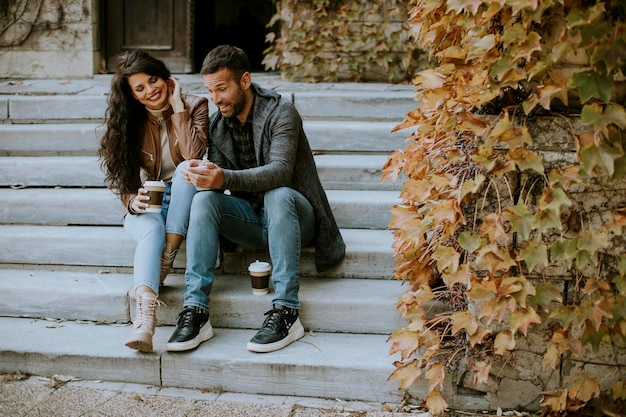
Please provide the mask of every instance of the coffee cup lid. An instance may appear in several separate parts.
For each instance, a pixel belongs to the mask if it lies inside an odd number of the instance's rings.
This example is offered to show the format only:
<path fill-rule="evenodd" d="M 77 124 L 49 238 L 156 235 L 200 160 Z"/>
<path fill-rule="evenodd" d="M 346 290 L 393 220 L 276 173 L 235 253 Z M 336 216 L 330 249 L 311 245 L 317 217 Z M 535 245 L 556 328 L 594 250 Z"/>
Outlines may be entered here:
<path fill-rule="evenodd" d="M 165 186 L 165 185 L 164 181 L 158 180 L 154 181 L 146 181 L 144 182 L 144 186 Z"/>
<path fill-rule="evenodd" d="M 256 260 L 256 261 L 250 264 L 248 270 L 254 272 L 263 272 L 270 271 L 271 267 L 269 263 L 267 262 Z"/>

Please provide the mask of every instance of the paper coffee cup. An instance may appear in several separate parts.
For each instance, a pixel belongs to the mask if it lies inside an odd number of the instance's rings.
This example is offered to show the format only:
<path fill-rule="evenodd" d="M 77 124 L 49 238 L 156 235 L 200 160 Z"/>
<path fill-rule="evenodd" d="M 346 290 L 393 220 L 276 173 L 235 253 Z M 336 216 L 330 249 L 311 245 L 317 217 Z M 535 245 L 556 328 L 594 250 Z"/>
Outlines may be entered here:
<path fill-rule="evenodd" d="M 269 293 L 269 282 L 271 267 L 271 265 L 267 262 L 257 260 L 250 264 L 248 268 L 251 280 L 253 295 L 263 295 Z"/>
<path fill-rule="evenodd" d="M 148 201 L 149 206 L 146 210 L 146 212 L 161 212 L 162 208 L 162 204 L 163 196 L 165 189 L 165 183 L 162 181 L 146 181 L 143 186 L 148 192 L 147 194 L 150 198 Z"/>

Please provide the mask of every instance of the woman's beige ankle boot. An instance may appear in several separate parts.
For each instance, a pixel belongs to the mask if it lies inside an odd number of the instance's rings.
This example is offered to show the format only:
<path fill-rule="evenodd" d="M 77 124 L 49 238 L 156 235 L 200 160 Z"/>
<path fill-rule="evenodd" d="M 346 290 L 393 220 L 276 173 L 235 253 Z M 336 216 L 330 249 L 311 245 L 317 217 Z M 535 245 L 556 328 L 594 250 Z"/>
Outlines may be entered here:
<path fill-rule="evenodd" d="M 156 306 L 161 303 L 157 299 L 156 295 L 149 293 L 143 293 L 135 298 L 136 308 L 136 313 L 133 322 L 133 328 L 125 344 L 130 348 L 138 350 L 142 352 L 151 352 L 153 348 L 152 339 L 155 331 L 156 319 Z"/>
<path fill-rule="evenodd" d="M 170 243 L 167 243 L 162 255 L 160 277 L 160 285 L 164 285 L 163 284 L 173 265 L 178 249 L 172 249 Z"/>

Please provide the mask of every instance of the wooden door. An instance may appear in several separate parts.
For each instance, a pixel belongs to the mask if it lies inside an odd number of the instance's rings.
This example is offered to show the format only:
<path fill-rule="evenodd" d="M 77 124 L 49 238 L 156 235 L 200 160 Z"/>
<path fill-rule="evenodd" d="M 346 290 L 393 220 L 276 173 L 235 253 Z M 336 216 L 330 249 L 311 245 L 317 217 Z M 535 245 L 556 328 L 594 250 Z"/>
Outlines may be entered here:
<path fill-rule="evenodd" d="M 114 72 L 116 64 L 116 57 L 121 51 L 131 49 L 144 49 L 154 56 L 163 60 L 172 73 L 189 73 L 194 72 L 192 35 L 194 31 L 193 10 L 193 0 L 108 0 L 105 7 L 106 23 L 105 37 L 107 66 L 107 71 Z"/>

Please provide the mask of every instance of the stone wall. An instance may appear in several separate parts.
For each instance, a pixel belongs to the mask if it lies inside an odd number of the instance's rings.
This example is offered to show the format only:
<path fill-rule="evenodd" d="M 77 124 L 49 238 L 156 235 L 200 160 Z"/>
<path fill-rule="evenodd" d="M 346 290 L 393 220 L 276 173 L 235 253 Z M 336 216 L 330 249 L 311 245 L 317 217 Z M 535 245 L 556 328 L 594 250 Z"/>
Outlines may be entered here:
<path fill-rule="evenodd" d="M 19 0 L 9 1 L 0 1 L 0 73 L 2 78 L 87 78 L 98 72 L 100 50 L 98 32 L 98 0 Z"/>

